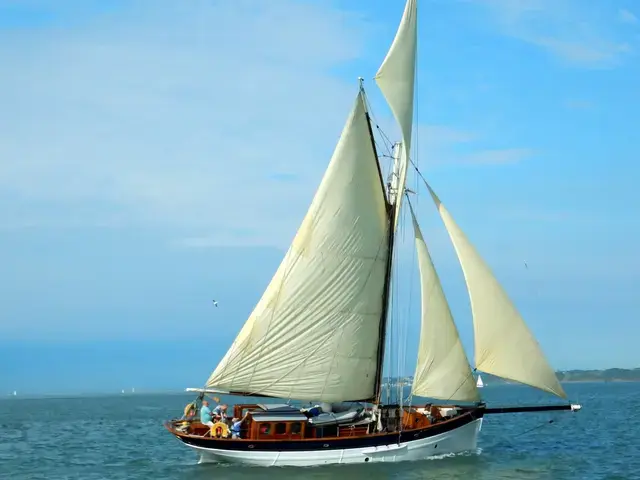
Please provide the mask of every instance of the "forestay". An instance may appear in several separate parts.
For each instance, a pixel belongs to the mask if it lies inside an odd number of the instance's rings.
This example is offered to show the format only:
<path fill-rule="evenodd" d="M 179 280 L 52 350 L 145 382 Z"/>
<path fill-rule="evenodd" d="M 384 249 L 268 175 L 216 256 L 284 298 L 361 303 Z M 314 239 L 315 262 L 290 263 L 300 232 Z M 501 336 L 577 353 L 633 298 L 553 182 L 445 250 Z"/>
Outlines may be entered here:
<path fill-rule="evenodd" d="M 414 94 L 417 42 L 417 0 L 407 0 L 403 15 L 400 25 L 389 51 L 375 77 L 377 83 L 391 109 L 396 120 L 400 126 L 403 143 L 397 171 L 398 178 L 393 180 L 396 187 L 396 207 L 394 228 L 396 227 L 400 217 L 400 209 L 402 204 L 407 172 L 407 168 L 411 145 L 411 137 L 413 120 Z"/>
<path fill-rule="evenodd" d="M 265 292 L 224 358 L 209 378 L 207 386 L 245 394 L 257 394 L 301 400 L 339 401 L 371 399 L 374 395 L 380 324 L 383 313 L 383 298 L 388 250 L 388 219 L 385 194 L 373 145 L 362 92 L 360 91 L 324 177 L 290 248 Z"/>
<path fill-rule="evenodd" d="M 438 209 L 453 244 L 462 268 L 470 298 L 474 325 L 475 345 L 475 365 L 478 370 L 535 387 L 566 399 L 566 395 L 538 344 L 515 307 L 487 265 L 464 234 L 430 186 L 426 184 Z"/>
<path fill-rule="evenodd" d="M 420 338 L 417 363 L 411 394 L 436 399 L 475 402 L 480 398 L 469 363 L 464 350 L 440 281 L 423 237 L 412 207 L 409 203 L 413 223 L 421 286 L 421 296 L 422 312 Z"/>

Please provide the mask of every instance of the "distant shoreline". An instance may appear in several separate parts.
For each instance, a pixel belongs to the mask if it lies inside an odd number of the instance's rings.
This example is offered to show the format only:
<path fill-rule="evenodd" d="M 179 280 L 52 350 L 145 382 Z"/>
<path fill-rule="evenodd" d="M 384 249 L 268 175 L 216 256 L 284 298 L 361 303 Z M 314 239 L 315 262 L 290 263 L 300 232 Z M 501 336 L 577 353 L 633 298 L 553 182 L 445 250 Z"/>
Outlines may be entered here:
<path fill-rule="evenodd" d="M 613 368 L 604 370 L 568 370 L 555 372 L 559 381 L 564 384 L 597 383 L 633 383 L 640 382 L 640 368 L 630 369 Z M 23 393 L 18 389 L 16 397 L 12 395 L 15 386 L 4 395 L 0 394 L 0 400 L 21 400 L 31 398 L 72 398 L 109 396 L 136 397 L 146 395 L 189 395 L 182 389 L 166 389 L 150 390 L 136 388 L 135 393 L 128 391 L 121 393 L 120 388 L 112 392 L 98 392 L 34 393 L 29 392 Z M 485 387 L 495 385 L 523 385 L 517 382 L 507 381 L 495 376 L 481 372 L 480 375 L 483 380 Z M 387 377 L 382 381 L 386 384 L 390 382 L 392 387 L 396 387 L 398 382 L 403 382 L 407 388 L 413 384 L 413 376 L 405 376 L 403 377 Z"/>
<path fill-rule="evenodd" d="M 633 383 L 640 382 L 640 379 L 595 379 L 574 380 L 568 379 L 570 380 L 560 380 L 561 383 Z"/>
<path fill-rule="evenodd" d="M 613 368 L 601 370 L 564 370 L 556 372 L 556 376 L 561 383 L 611 383 L 640 382 L 640 368 L 629 369 L 619 368 Z M 474 376 L 481 376 L 485 385 L 498 384 L 518 384 L 518 382 L 508 381 L 490 374 L 479 372 Z M 393 386 L 400 382 L 410 385 L 413 381 L 413 376 L 385 378 L 385 383 L 390 382 Z"/>
<path fill-rule="evenodd" d="M 158 396 L 192 396 L 195 394 L 181 390 L 160 390 L 156 391 L 150 390 L 146 391 L 142 390 L 136 393 L 104 392 L 86 392 L 82 393 L 78 392 L 56 393 L 26 393 L 22 395 L 13 396 L 12 394 L 0 395 L 0 401 L 14 401 L 44 399 L 57 399 L 55 400 L 109 397 L 133 398 L 137 397 Z M 621 379 L 609 380 L 594 379 L 590 380 L 561 380 L 561 384 L 594 384 L 615 383 L 619 384 L 636 383 L 640 383 L 638 379 L 627 380 Z M 494 382 L 486 382 L 484 387 L 502 386 L 506 387 L 513 386 L 525 387 L 527 386 L 516 382 L 509 382 L 499 379 Z M 411 386 L 407 384 L 407 389 Z"/>

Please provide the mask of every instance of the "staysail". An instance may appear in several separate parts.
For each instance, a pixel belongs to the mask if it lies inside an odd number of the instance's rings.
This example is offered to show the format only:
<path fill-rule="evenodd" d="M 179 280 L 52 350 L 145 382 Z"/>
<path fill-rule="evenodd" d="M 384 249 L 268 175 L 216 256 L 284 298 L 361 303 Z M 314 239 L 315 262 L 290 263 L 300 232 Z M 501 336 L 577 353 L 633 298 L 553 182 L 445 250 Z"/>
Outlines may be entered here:
<path fill-rule="evenodd" d="M 407 172 L 408 159 L 410 154 L 413 119 L 415 74 L 417 46 L 417 0 L 408 0 L 406 4 L 401 22 L 393 42 L 386 56 L 375 77 L 377 83 L 391 109 L 396 120 L 400 126 L 403 143 L 401 153 L 398 158 L 399 164 L 396 170 L 398 178 L 394 178 L 396 207 L 394 227 L 395 229 L 400 218 L 400 210 L 403 199 Z"/>
<path fill-rule="evenodd" d="M 515 307 L 489 268 L 470 242 L 432 189 L 425 181 L 431 195 L 438 209 L 453 244 L 463 271 L 470 298 L 474 325 L 475 347 L 475 365 L 477 370 L 532 386 L 563 398 L 567 398 L 553 370 L 549 365 L 538 344 Z"/>
<path fill-rule="evenodd" d="M 210 377 L 206 386 L 244 394 L 258 394 L 288 399 L 315 400 L 330 402 L 371 399 L 375 394 L 380 324 L 385 306 L 382 299 L 387 273 L 387 260 L 389 253 L 389 218 L 386 211 L 387 205 L 383 184 L 372 141 L 362 89 L 345 126 L 328 168 L 309 209 L 286 255 L 267 289 L 227 353 Z"/>
<path fill-rule="evenodd" d="M 468 360 L 465 353 L 447 301 L 439 279 L 417 221 L 412 207 L 409 202 L 410 210 L 413 222 L 421 285 L 422 315 L 418 357 L 412 390 L 413 395 L 439 399 L 475 402 L 480 398 Z"/>

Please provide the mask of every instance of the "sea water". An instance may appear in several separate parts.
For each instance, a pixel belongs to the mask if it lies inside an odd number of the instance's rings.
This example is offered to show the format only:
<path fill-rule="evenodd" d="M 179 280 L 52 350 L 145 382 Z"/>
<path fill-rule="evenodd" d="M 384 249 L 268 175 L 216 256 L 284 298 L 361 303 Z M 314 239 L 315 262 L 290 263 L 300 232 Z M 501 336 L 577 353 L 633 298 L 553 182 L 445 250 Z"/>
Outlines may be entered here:
<path fill-rule="evenodd" d="M 25 480 L 38 479 L 142 479 L 149 480 L 178 479 L 330 479 L 385 479 L 500 480 L 509 479 L 538 480 L 640 479 L 640 383 L 576 383 L 563 385 L 572 402 L 582 404 L 582 411 L 490 415 L 485 417 L 477 451 L 438 459 L 390 464 L 341 465 L 303 468 L 282 467 L 272 468 L 207 464 L 198 466 L 196 454 L 163 429 L 162 421 L 181 415 L 185 404 L 194 399 L 192 394 L 135 394 L 66 398 L 59 397 L 26 399 L 13 396 L 0 400 L 0 478 Z M 489 385 L 481 391 L 488 405 L 534 404 L 555 401 L 550 397 L 526 387 L 511 385 Z"/>

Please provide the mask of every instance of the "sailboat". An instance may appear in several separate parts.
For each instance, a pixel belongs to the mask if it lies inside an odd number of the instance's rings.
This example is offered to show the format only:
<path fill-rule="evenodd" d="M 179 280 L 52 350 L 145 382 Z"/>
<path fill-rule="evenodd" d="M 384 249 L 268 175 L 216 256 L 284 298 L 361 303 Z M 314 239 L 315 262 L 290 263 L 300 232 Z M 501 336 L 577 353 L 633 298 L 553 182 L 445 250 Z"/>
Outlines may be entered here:
<path fill-rule="evenodd" d="M 476 382 L 412 205 L 405 189 L 412 139 L 417 42 L 417 0 L 408 0 L 396 35 L 375 79 L 399 126 L 401 140 L 394 144 L 391 181 L 384 181 L 362 77 L 354 103 L 329 164 L 308 211 L 274 277 L 227 352 L 202 388 L 186 389 L 198 393 L 197 399 L 185 407 L 183 416 L 164 423 L 170 433 L 199 454 L 199 462 L 226 462 L 267 466 L 308 466 L 328 464 L 406 461 L 474 450 L 485 414 L 580 409 L 580 405 L 566 404 L 491 408 L 481 401 Z M 447 230 L 461 265 L 470 297 L 475 339 L 475 370 L 525 384 L 565 399 L 566 395 L 532 334 L 497 280 L 418 169 Z M 407 205 L 412 219 L 421 285 L 421 330 L 411 398 L 428 397 L 444 404 L 403 404 L 403 395 L 384 398 L 383 367 L 387 342 L 396 232 L 403 204 Z M 233 407 L 233 435 L 224 419 L 201 422 L 197 414 L 204 396 L 223 393 L 247 398 Z M 257 403 L 257 397 L 281 399 L 281 403 Z"/>
<path fill-rule="evenodd" d="M 483 388 L 485 386 L 483 381 L 481 375 L 478 375 L 477 381 L 476 383 L 476 387 L 479 388 Z"/>

